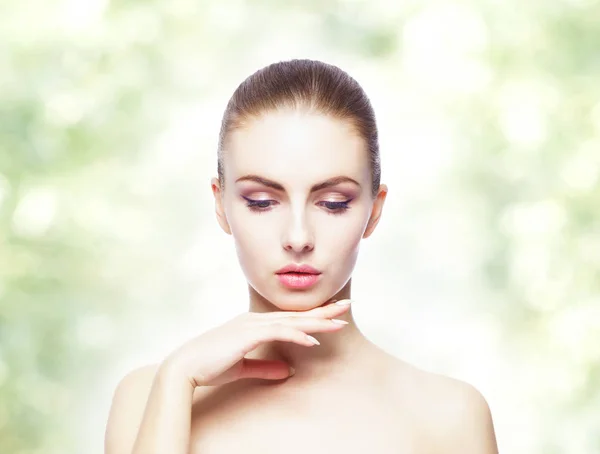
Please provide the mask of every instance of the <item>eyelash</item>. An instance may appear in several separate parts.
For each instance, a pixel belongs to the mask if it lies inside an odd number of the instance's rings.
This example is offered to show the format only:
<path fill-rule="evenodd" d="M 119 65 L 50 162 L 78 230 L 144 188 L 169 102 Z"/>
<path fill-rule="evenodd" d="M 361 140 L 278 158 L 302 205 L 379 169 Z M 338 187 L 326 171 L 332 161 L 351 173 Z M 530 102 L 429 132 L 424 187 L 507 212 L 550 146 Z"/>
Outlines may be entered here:
<path fill-rule="evenodd" d="M 342 214 L 351 208 L 347 205 L 354 199 L 350 199 L 343 202 L 321 202 L 325 204 L 330 214 L 337 215 Z M 248 202 L 246 206 L 252 211 L 259 213 L 263 213 L 269 211 L 270 207 L 264 207 L 259 205 L 262 204 L 274 202 L 273 200 L 254 200 L 241 196 Z M 334 207 L 331 209 L 328 207 Z"/>

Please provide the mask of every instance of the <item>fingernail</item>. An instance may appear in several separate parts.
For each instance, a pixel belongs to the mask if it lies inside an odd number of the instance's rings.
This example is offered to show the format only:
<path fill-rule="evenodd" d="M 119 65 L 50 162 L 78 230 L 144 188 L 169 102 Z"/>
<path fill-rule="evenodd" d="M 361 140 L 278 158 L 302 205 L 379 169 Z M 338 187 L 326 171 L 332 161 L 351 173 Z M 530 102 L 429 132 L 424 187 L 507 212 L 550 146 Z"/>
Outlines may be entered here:
<path fill-rule="evenodd" d="M 289 376 L 293 376 L 295 374 L 295 370 L 294 368 L 290 366 L 289 369 Z"/>
<path fill-rule="evenodd" d="M 307 335 L 307 338 L 312 342 L 317 345 L 320 345 L 320 342 L 315 338 L 309 335 Z"/>
<path fill-rule="evenodd" d="M 339 305 L 348 305 L 355 301 L 351 299 L 345 299 L 343 300 L 338 301 L 334 304 Z"/>
<path fill-rule="evenodd" d="M 343 320 L 337 319 L 331 319 L 331 322 L 338 324 L 345 325 L 349 324 L 348 323 L 348 322 Z"/>

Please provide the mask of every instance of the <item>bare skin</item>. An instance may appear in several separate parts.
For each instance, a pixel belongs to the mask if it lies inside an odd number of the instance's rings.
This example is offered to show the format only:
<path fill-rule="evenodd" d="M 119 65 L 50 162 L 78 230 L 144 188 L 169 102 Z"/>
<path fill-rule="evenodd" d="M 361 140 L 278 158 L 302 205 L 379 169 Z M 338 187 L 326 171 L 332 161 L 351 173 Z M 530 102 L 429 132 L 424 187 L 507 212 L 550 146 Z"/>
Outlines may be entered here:
<path fill-rule="evenodd" d="M 351 321 L 338 331 L 320 335 L 321 345 L 303 348 L 312 351 L 326 345 L 333 337 L 356 336 L 352 341 L 354 353 L 341 364 L 330 363 L 331 374 L 319 377 L 306 370 L 298 369 L 295 374 L 279 380 L 249 379 L 232 381 L 222 385 L 195 387 L 189 395 L 189 401 L 182 405 L 180 389 L 183 382 L 176 378 L 175 368 L 167 361 L 139 369 L 129 374 L 120 384 L 115 395 L 106 437 L 106 454 L 131 453 L 145 414 L 152 410 L 147 403 L 159 397 L 163 402 L 153 410 L 165 414 L 169 408 L 169 420 L 189 417 L 189 454 L 216 454 L 236 452 L 255 453 L 321 453 L 342 452 L 351 454 L 368 452 L 387 453 L 462 453 L 497 454 L 495 435 L 488 406 L 481 394 L 469 384 L 450 378 L 420 370 L 386 353 L 362 336 L 353 321 L 349 305 L 336 310 L 337 318 Z M 246 358 L 281 359 L 277 349 L 267 348 L 281 343 L 271 343 L 252 351 Z"/>
<path fill-rule="evenodd" d="M 371 175 L 362 138 L 347 122 L 319 114 L 280 109 L 248 122 L 230 135 L 226 157 L 225 188 L 216 178 L 211 182 L 217 220 L 224 232 L 233 237 L 249 291 L 249 312 L 186 343 L 161 362 L 132 372 L 122 380 L 116 390 L 106 430 L 106 454 L 136 454 L 307 453 L 444 453 L 497 454 L 497 447 L 489 408 L 483 396 L 472 386 L 450 378 L 422 371 L 384 352 L 365 337 L 354 322 L 351 305 L 341 306 L 332 302 L 351 298 L 351 278 L 361 240 L 369 237 L 379 223 L 388 188 L 382 183 L 375 198 L 371 193 Z M 287 289 L 277 277 L 277 270 L 290 263 L 311 265 L 321 272 L 319 282 L 310 289 Z M 321 343 L 315 346 L 306 335 L 312 335 Z"/>

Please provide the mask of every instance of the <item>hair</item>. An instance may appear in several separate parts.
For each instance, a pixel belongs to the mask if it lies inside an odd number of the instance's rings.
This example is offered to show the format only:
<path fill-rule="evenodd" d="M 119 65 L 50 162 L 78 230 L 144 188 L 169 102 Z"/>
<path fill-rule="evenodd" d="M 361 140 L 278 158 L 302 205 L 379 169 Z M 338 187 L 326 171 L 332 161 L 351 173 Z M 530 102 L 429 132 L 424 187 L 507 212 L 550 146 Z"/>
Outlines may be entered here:
<path fill-rule="evenodd" d="M 374 111 L 368 97 L 358 82 L 338 67 L 319 61 L 304 59 L 295 59 L 272 64 L 257 71 L 244 80 L 237 88 L 228 103 L 223 116 L 218 145 L 218 176 L 221 187 L 224 188 L 224 175 L 223 154 L 228 134 L 235 129 L 243 127 L 249 121 L 269 112 L 285 108 L 300 109 L 312 113 L 321 113 L 338 119 L 347 121 L 365 142 L 369 157 L 372 179 L 372 198 L 376 197 L 380 185 L 381 169 L 377 128 Z"/>

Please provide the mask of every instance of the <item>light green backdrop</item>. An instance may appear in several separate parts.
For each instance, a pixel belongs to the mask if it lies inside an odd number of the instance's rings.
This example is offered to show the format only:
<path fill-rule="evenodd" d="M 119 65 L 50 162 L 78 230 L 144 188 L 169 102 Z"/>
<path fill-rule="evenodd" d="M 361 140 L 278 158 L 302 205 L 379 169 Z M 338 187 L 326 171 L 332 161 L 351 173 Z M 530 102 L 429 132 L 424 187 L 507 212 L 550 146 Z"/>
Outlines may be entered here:
<path fill-rule="evenodd" d="M 216 143 L 220 116 L 231 93 L 242 79 L 265 64 L 294 57 L 317 58 L 339 65 L 359 80 L 373 100 L 380 127 L 384 181 L 391 190 L 379 230 L 366 242 L 355 274 L 356 316 L 366 332 L 385 348 L 421 367 L 467 380 L 483 392 L 491 406 L 501 452 L 536 454 L 590 454 L 600 452 L 600 2 L 590 0 L 478 1 L 202 1 L 6 0 L 0 6 L 0 454 L 100 454 L 107 413 L 114 385 L 130 369 L 160 358 L 186 338 L 244 309 L 245 287 L 230 240 L 216 227 L 208 179 L 216 173 Z"/>

